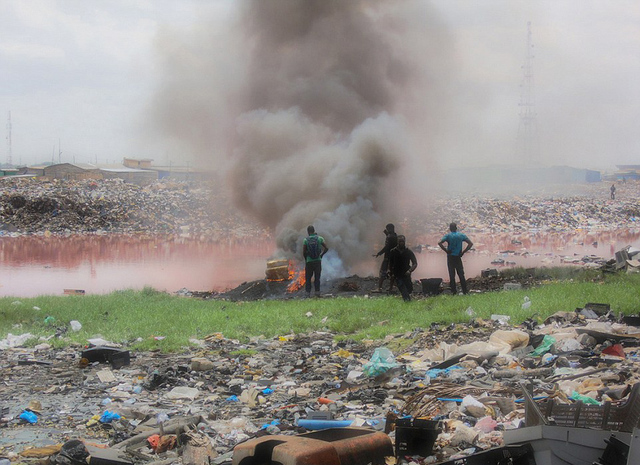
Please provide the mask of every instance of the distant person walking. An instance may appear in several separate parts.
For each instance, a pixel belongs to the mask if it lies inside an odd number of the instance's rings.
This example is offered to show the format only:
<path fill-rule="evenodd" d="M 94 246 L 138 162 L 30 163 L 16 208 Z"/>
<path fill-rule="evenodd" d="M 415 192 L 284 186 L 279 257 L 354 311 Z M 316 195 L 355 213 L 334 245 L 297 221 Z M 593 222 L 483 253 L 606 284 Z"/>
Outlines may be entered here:
<path fill-rule="evenodd" d="M 467 285 L 462 261 L 462 257 L 468 250 L 472 248 L 473 244 L 465 234 L 458 232 L 456 222 L 449 225 L 450 232 L 444 236 L 438 243 L 441 249 L 447 253 L 447 261 L 450 283 L 450 288 L 453 295 L 457 294 L 455 279 L 456 272 L 459 278 L 461 287 L 464 294 L 468 293 Z M 467 244 L 464 250 L 461 248 L 463 243 Z M 447 241 L 447 248 L 443 245 Z"/>
<path fill-rule="evenodd" d="M 610 189 L 610 196 L 611 200 L 615 200 L 615 196 L 616 190 L 615 184 L 612 184 L 611 188 Z"/>
<path fill-rule="evenodd" d="M 385 239 L 385 243 L 383 248 L 378 253 L 373 256 L 376 258 L 383 254 L 383 260 L 380 267 L 378 286 L 378 292 L 382 292 L 383 281 L 389 276 L 390 281 L 389 288 L 390 293 L 394 284 L 394 279 L 389 273 L 389 255 L 391 250 L 397 246 L 397 235 L 395 232 L 395 226 L 389 222 L 384 229 Z"/>
<path fill-rule="evenodd" d="M 397 246 L 390 251 L 389 256 L 389 268 L 391 275 L 391 279 L 395 279 L 395 282 L 405 302 L 410 302 L 413 288 L 411 273 L 417 268 L 417 261 L 414 252 L 406 247 L 406 239 L 404 235 L 399 235 L 397 238 Z"/>
<path fill-rule="evenodd" d="M 324 238 L 317 234 L 314 227 L 311 225 L 307 227 L 308 237 L 303 240 L 303 255 L 305 262 L 305 284 L 306 296 L 310 298 L 311 286 L 311 278 L 314 278 L 315 297 L 319 297 L 320 293 L 320 283 L 322 267 L 321 262 L 322 258 L 328 250 Z"/>

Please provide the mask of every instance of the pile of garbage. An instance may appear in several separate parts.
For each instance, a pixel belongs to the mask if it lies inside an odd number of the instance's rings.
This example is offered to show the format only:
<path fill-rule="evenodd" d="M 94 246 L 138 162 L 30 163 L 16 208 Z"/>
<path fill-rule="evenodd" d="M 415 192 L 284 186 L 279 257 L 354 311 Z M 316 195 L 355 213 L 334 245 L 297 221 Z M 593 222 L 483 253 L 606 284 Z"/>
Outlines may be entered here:
<path fill-rule="evenodd" d="M 225 338 L 220 332 L 192 342 L 195 348 L 181 354 L 134 353 L 102 339 L 89 339 L 87 346 L 53 350 L 49 340 L 34 345 L 23 336 L 10 336 L 0 344 L 0 455 L 16 462 L 49 458 L 51 463 L 67 465 L 89 461 L 104 464 L 159 463 L 220 464 L 234 461 L 234 449 L 253 454 L 252 442 L 267 437 L 279 438 L 270 445 L 311 432 L 345 430 L 344 441 L 357 441 L 358 447 L 388 448 L 377 439 L 363 440 L 361 429 L 382 433 L 396 447 L 376 454 L 393 455 L 386 463 L 436 463 L 451 461 L 506 447 L 508 433 L 532 425 L 533 419 L 545 424 L 562 421 L 561 407 L 587 406 L 609 412 L 637 398 L 640 375 L 640 317 L 616 317 L 607 304 L 586 304 L 584 308 L 556 313 L 539 325 L 532 319 L 517 327 L 510 326 L 508 317 L 420 329 L 374 341 L 337 340 L 331 332 L 284 335 L 271 339 L 256 336 L 245 342 Z M 601 426 L 624 432 L 630 424 L 600 422 Z M 289 453 L 297 453 L 296 442 L 292 442 Z M 368 462 L 385 463 L 385 456 Z M 575 424 L 581 426 L 575 413 Z"/>
<path fill-rule="evenodd" d="M 565 191 L 541 192 L 497 197 L 484 194 L 461 194 L 454 196 L 437 196 L 430 199 L 428 208 L 422 203 L 407 206 L 405 229 L 429 233 L 441 232 L 449 219 L 455 219 L 468 231 L 514 232 L 521 231 L 565 232 L 578 229 L 593 230 L 606 230 L 622 228 L 640 228 L 640 181 L 630 181 L 617 187 L 620 193 L 615 200 L 609 200 L 609 184 L 601 183 L 567 186 Z"/>
<path fill-rule="evenodd" d="M 69 180 L 44 181 L 36 178 L 2 178 L 0 184 L 0 233 L 26 234 L 115 233 L 155 233 L 188 234 L 194 237 L 243 237 L 256 234 L 267 234 L 262 227 L 244 216 L 234 207 L 220 184 L 200 182 L 159 181 L 143 188 L 118 179 L 73 181 Z M 609 230 L 621 228 L 640 229 L 640 182 L 630 181 L 619 186 L 617 200 L 608 200 L 609 185 L 604 183 L 570 186 L 571 191 L 549 193 L 539 192 L 505 197 L 471 194 L 433 196 L 426 207 L 421 197 L 405 199 L 401 205 L 402 227 L 413 238 L 423 234 L 441 233 L 447 222 L 454 219 L 468 232 L 510 233 L 528 231 L 552 233 L 576 230 Z"/>
<path fill-rule="evenodd" d="M 5 178 L 0 184 L 0 234 L 67 234 L 98 233 L 149 233 L 184 234 L 196 238 L 243 237 L 266 233 L 254 223 L 243 217 L 234 209 L 220 188 L 211 184 L 187 182 L 159 182 L 142 188 L 119 179 L 74 181 L 70 180 L 45 181 L 28 178 Z"/>

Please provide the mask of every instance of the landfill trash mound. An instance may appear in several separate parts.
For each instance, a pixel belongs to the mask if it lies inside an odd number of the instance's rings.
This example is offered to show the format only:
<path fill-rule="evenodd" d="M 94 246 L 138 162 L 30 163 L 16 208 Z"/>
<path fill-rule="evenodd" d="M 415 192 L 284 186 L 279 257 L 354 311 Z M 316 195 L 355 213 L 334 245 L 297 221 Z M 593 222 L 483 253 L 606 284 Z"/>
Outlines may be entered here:
<path fill-rule="evenodd" d="M 0 184 L 0 234 L 57 234 L 122 233 L 185 234 L 192 237 L 208 239 L 257 235 L 269 236 L 267 231 L 238 213 L 219 186 L 212 183 L 194 182 L 161 181 L 142 187 L 118 179 L 73 181 L 69 180 L 46 181 L 28 178 L 3 178 Z"/>
<path fill-rule="evenodd" d="M 425 232 L 441 232 L 443 225 L 443 218 L 459 218 L 458 224 L 464 224 L 466 231 L 482 232 L 553 231 L 568 231 L 580 228 L 588 230 L 627 228 L 638 228 L 640 220 L 640 180 L 633 180 L 617 186 L 622 194 L 616 196 L 616 200 L 609 200 L 609 183 L 605 182 L 596 183 L 549 186 L 528 192 L 494 195 L 487 193 L 471 193 L 451 195 L 444 194 L 430 200 L 428 209 L 421 198 L 410 198 L 404 208 L 405 222 L 404 226 L 407 230 Z"/>
<path fill-rule="evenodd" d="M 271 233 L 239 212 L 232 204 L 220 183 L 164 180 L 142 187 L 118 179 L 98 180 L 44 180 L 36 178 L 6 178 L 0 178 L 0 234 L 168 233 L 205 238 L 261 236 L 269 237 Z M 562 186 L 554 191 L 542 191 L 500 196 L 485 194 L 443 194 L 431 196 L 428 208 L 414 196 L 406 199 L 398 206 L 403 228 L 411 237 L 442 232 L 448 219 L 455 217 L 467 232 L 553 232 L 577 230 L 610 230 L 618 228 L 638 228 L 640 219 L 640 181 L 631 180 L 620 186 L 616 201 L 608 201 L 609 188 L 607 183 Z"/>
<path fill-rule="evenodd" d="M 386 463 L 435 463 L 504 450 L 509 434 L 536 425 L 598 429 L 624 440 L 640 422 L 640 336 L 639 317 L 617 317 L 608 304 L 592 303 L 571 311 L 560 311 L 543 321 L 514 326 L 495 320 L 470 319 L 468 323 L 441 325 L 388 336 L 384 342 L 340 340 L 330 331 L 233 340 L 218 332 L 192 342 L 192 347 L 180 353 L 134 352 L 102 340 L 92 340 L 91 347 L 72 346 L 55 350 L 49 341 L 25 348 L 26 341 L 15 336 L 0 352 L 0 457 L 25 463 L 79 464 L 88 461 L 104 464 L 182 463 L 231 464 L 236 446 L 246 444 L 240 450 L 252 452 L 251 441 L 272 437 L 277 440 L 327 428 L 361 428 L 386 434 L 395 446 L 395 457 Z M 391 454 L 390 449 L 378 440 L 358 440 L 363 432 L 348 430 L 342 439 L 364 448 L 362 454 Z M 373 457 L 366 463 L 384 463 L 383 457 Z"/>

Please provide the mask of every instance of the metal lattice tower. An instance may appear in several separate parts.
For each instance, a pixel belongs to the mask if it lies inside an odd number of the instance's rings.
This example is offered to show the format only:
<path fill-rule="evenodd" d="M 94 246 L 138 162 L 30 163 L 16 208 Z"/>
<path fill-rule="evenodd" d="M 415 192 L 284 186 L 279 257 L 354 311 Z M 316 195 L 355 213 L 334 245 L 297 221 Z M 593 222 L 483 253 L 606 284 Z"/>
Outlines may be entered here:
<path fill-rule="evenodd" d="M 519 123 L 517 139 L 516 160 L 523 162 L 527 165 L 538 165 L 540 162 L 540 155 L 537 122 L 537 115 L 535 109 L 535 101 L 533 67 L 532 64 L 534 58 L 531 27 L 531 22 L 527 22 L 527 39 L 525 61 L 524 65 L 522 66 L 523 72 L 519 105 Z"/>
<path fill-rule="evenodd" d="M 12 131 L 11 124 L 11 113 L 9 110 L 8 115 L 6 127 L 7 129 L 7 134 L 6 138 L 7 142 L 7 163 L 11 168 L 12 164 L 12 140 L 11 129 Z"/>

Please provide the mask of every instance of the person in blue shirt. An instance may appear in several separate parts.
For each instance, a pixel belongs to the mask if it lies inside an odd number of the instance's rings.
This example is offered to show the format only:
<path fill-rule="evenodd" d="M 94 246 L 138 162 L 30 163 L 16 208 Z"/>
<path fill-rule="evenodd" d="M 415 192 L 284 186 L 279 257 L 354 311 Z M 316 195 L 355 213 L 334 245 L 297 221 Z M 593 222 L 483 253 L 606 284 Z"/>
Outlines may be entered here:
<path fill-rule="evenodd" d="M 456 222 L 449 225 L 450 232 L 443 237 L 438 243 L 441 249 L 447 253 L 447 260 L 450 282 L 450 288 L 453 295 L 457 294 L 455 279 L 456 272 L 457 273 L 463 293 L 467 294 L 468 290 L 463 268 L 462 257 L 468 250 L 472 248 L 473 244 L 465 234 L 458 232 Z M 466 243 L 466 248 L 462 248 L 463 243 Z M 447 247 L 443 246 L 446 241 Z"/>

